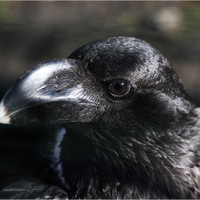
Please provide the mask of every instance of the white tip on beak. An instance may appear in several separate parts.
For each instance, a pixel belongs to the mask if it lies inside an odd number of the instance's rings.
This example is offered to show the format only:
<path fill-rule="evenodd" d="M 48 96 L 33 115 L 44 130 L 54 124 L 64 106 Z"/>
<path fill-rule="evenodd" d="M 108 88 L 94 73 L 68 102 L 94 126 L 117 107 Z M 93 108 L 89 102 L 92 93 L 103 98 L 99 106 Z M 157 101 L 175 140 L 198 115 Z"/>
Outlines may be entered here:
<path fill-rule="evenodd" d="M 0 123 L 5 124 L 11 124 L 11 119 L 7 114 L 6 108 L 5 108 L 3 100 L 0 104 Z"/>

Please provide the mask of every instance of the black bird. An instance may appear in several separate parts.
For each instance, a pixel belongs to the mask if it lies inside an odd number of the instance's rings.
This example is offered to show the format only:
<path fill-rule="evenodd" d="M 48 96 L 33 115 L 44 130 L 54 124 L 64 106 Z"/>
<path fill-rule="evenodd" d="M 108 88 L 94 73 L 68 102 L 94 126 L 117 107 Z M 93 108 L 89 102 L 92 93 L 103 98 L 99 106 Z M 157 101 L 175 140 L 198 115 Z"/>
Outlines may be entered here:
<path fill-rule="evenodd" d="M 165 57 L 158 51 L 145 42 L 135 38 L 119 37 L 114 37 L 96 41 L 83 46 L 76 50 L 66 59 L 55 59 L 40 64 L 30 69 L 22 75 L 6 94 L 0 105 L 0 123 L 28 126 L 42 124 L 53 124 L 53 129 L 49 128 L 49 141 L 41 140 L 45 150 L 40 152 L 40 161 L 37 161 L 31 171 L 23 170 L 28 174 L 26 179 L 15 181 L 11 178 L 6 182 L 7 186 L 1 189 L 0 198 L 127 198 L 171 198 L 175 199 L 182 198 L 200 198 L 200 172 L 199 168 L 200 154 L 200 111 L 192 102 L 187 94 L 181 81 Z"/>

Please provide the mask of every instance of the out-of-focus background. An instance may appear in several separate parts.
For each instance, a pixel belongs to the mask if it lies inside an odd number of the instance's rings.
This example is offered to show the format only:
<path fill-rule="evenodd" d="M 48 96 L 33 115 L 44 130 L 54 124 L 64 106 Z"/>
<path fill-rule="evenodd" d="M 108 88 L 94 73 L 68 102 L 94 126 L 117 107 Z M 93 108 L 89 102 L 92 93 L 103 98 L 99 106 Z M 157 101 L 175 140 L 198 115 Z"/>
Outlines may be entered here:
<path fill-rule="evenodd" d="M 52 1 L 48 2 L 44 1 L 30 2 L 28 1 L 12 2 L 5 1 L 0 3 L 0 99 L 4 94 L 14 81 L 25 71 L 36 64 L 49 59 L 56 58 L 67 58 L 70 53 L 77 48 L 91 41 L 113 36 L 125 36 L 136 37 L 145 40 L 164 54 L 168 59 L 178 74 L 182 79 L 187 90 L 190 95 L 195 102 L 200 106 L 200 6 L 200 2 L 162 2 L 150 2 L 146 1 L 142 2 L 129 1 L 125 2 L 98 2 L 80 1 L 82 2 L 70 1 L 63 2 Z"/>

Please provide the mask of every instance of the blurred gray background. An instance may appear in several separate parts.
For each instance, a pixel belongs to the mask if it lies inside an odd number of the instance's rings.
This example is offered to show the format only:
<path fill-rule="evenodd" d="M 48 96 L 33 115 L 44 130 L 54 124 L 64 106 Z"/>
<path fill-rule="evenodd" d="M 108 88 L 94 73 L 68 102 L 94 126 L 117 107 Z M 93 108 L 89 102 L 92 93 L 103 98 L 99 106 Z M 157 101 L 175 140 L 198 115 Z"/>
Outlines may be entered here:
<path fill-rule="evenodd" d="M 44 1 L 30 2 L 26 1 L 16 2 L 9 2 L 5 1 L 0 3 L 0 97 L 1 99 L 6 91 L 22 73 L 31 67 L 43 61 L 54 58 L 67 58 L 70 53 L 77 48 L 91 41 L 113 36 L 123 36 L 136 37 L 146 41 L 163 53 L 167 58 L 183 81 L 188 92 L 194 101 L 200 106 L 200 14 L 200 2 L 163 2 L 150 2 L 146 1 L 142 2 L 129 1 L 125 2 L 114 1 L 108 2 L 71 1 L 62 2 L 52 1 L 48 2 Z"/>

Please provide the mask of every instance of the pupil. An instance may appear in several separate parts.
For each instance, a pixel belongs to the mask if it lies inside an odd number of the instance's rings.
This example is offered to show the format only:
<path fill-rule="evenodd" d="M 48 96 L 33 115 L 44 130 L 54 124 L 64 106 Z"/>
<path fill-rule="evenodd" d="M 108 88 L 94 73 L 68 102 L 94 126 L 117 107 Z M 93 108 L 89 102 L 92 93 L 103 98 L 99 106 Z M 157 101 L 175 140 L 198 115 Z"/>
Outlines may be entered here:
<path fill-rule="evenodd" d="M 120 90 L 123 85 L 123 83 L 116 83 L 114 86 L 115 90 L 118 90 L 116 91 Z"/>
<path fill-rule="evenodd" d="M 110 92 L 109 90 L 110 94 L 111 94 L 115 96 L 122 96 L 126 94 L 128 92 L 129 86 L 126 82 L 122 81 L 123 82 L 119 81 L 118 82 L 114 82 L 110 84 L 109 88 Z"/>

